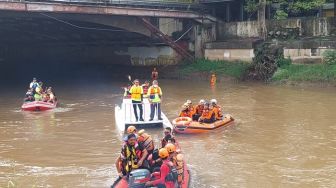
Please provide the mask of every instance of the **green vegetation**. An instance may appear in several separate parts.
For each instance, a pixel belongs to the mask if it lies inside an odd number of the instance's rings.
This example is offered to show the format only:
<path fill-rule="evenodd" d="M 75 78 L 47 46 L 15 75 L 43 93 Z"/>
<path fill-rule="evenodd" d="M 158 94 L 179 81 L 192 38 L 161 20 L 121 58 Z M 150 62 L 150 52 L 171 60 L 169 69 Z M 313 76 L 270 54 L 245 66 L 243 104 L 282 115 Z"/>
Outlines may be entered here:
<path fill-rule="evenodd" d="M 180 66 L 179 71 L 182 74 L 187 74 L 196 73 L 209 72 L 207 73 L 213 72 L 220 76 L 222 75 L 227 76 L 233 77 L 239 79 L 245 74 L 250 65 L 249 63 L 237 61 L 238 62 L 218 61 L 213 61 L 205 59 L 200 59 L 195 62 L 191 64 L 185 64 Z"/>
<path fill-rule="evenodd" d="M 311 65 L 292 64 L 290 65 L 284 66 L 278 69 L 275 73 L 272 78 L 272 81 L 294 81 L 301 82 L 299 81 L 319 82 L 335 82 L 336 80 L 336 65 L 317 64 Z"/>
<path fill-rule="evenodd" d="M 324 59 L 324 63 L 330 65 L 336 65 L 336 50 L 328 50 L 323 53 Z"/>
<path fill-rule="evenodd" d="M 272 14 L 273 14 L 273 18 L 279 20 L 288 18 L 289 15 L 300 15 L 302 16 L 306 14 L 310 14 L 311 16 L 312 10 L 318 10 L 325 2 L 326 4 L 326 0 L 290 0 L 292 1 L 286 0 L 267 0 L 266 2 L 268 5 L 273 4 L 277 7 Z M 245 11 L 249 14 L 249 17 L 253 16 L 258 10 L 260 6 L 262 1 L 260 0 L 247 0 L 244 7 Z"/>

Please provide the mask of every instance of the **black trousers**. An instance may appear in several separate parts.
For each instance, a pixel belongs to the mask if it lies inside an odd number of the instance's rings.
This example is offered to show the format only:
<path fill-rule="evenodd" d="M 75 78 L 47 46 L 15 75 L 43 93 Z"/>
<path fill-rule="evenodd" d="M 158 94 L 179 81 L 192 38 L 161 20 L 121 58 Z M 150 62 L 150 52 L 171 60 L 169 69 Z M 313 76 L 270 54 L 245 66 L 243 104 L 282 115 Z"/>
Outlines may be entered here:
<path fill-rule="evenodd" d="M 143 119 L 143 109 L 141 101 L 136 101 L 132 100 L 133 108 L 135 117 L 138 122 L 139 118 L 137 111 L 137 108 L 139 108 L 140 114 L 140 119 Z"/>
<path fill-rule="evenodd" d="M 161 104 L 159 103 L 151 103 L 150 107 L 151 106 L 150 120 L 151 119 L 153 119 L 155 115 L 156 110 L 157 112 L 158 119 L 161 119 Z"/>

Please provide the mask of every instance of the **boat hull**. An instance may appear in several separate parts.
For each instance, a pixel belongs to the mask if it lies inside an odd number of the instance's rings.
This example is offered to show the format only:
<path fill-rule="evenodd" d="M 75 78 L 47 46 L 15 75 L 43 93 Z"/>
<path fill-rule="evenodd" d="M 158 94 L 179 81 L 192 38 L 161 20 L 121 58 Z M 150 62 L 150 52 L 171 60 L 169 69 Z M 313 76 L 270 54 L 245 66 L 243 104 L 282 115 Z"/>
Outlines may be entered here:
<path fill-rule="evenodd" d="M 39 101 L 34 101 L 32 102 L 27 102 L 22 105 L 21 109 L 24 111 L 43 111 L 50 110 L 56 108 L 57 104 L 57 102 L 55 103 L 51 103 Z"/>
<path fill-rule="evenodd" d="M 193 121 L 187 124 L 175 124 L 174 122 L 176 121 L 173 121 L 174 131 L 177 133 L 184 134 L 196 134 L 209 132 L 217 130 L 217 129 L 222 127 L 226 127 L 232 124 L 233 121 L 234 123 L 234 118 L 231 117 L 233 116 L 227 115 L 222 119 L 224 120 L 219 120 L 213 123 L 202 123 L 195 121 Z"/>

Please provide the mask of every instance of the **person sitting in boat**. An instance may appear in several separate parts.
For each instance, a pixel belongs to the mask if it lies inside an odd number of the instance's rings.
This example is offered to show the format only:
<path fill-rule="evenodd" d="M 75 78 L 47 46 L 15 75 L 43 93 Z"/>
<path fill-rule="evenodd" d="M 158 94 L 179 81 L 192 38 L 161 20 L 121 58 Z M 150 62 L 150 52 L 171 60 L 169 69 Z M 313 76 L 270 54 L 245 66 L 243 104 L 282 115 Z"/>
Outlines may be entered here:
<path fill-rule="evenodd" d="M 188 105 L 185 103 L 182 107 L 182 109 L 179 115 L 179 117 L 192 117 L 192 115 L 189 110 Z"/>
<path fill-rule="evenodd" d="M 47 90 L 47 95 L 49 96 L 49 100 L 47 102 L 51 103 L 55 103 L 56 102 L 56 98 L 52 90 L 52 87 L 49 87 Z"/>
<path fill-rule="evenodd" d="M 221 120 L 223 119 L 223 115 L 221 109 L 221 107 L 217 104 L 217 100 L 215 99 L 211 99 L 211 106 L 212 106 L 216 121 L 217 120 Z"/>
<path fill-rule="evenodd" d="M 187 104 L 189 113 L 190 113 L 190 118 L 192 118 L 192 116 L 196 113 L 195 110 L 195 109 L 193 105 L 191 100 L 187 100 L 185 104 Z"/>
<path fill-rule="evenodd" d="M 38 87 L 34 90 L 36 91 L 34 95 L 35 102 L 36 101 L 42 101 L 42 92 L 40 87 Z"/>
<path fill-rule="evenodd" d="M 199 102 L 199 104 L 194 107 L 194 113 L 192 117 L 193 121 L 198 121 L 199 117 L 202 115 L 204 107 L 205 100 L 203 99 L 202 98 Z"/>
<path fill-rule="evenodd" d="M 152 186 L 159 187 L 172 188 L 176 188 L 177 178 L 177 174 L 175 169 L 174 171 L 174 166 L 172 162 L 169 159 L 169 154 L 166 148 L 161 148 L 159 151 L 159 156 L 162 160 L 162 164 L 160 168 L 160 176 L 158 179 L 151 181 L 146 182 L 145 186 L 148 187 Z"/>
<path fill-rule="evenodd" d="M 24 101 L 27 102 L 31 102 L 35 100 L 34 98 L 33 89 L 31 88 L 29 88 L 26 93 Z"/>
<path fill-rule="evenodd" d="M 209 103 L 205 103 L 203 112 L 201 116 L 198 121 L 202 123 L 213 123 L 215 120 L 215 116 L 212 109 L 210 108 Z"/>
<path fill-rule="evenodd" d="M 136 135 L 137 141 L 138 143 L 141 147 L 146 149 L 148 154 L 151 154 L 153 152 L 154 148 L 154 143 L 152 138 L 149 134 L 145 133 L 145 131 L 146 130 L 142 129 L 138 132 L 135 126 L 129 126 L 127 129 L 127 133 L 128 135 L 132 134 Z"/>
<path fill-rule="evenodd" d="M 39 85 L 36 78 L 33 78 L 33 80 L 30 84 L 30 88 L 31 88 L 35 91 L 36 88 L 40 86 Z"/>
<path fill-rule="evenodd" d="M 177 179 L 179 186 L 182 183 L 183 179 L 184 167 L 183 156 L 180 152 L 180 151 L 174 144 L 170 143 L 168 143 L 165 147 L 167 150 L 169 154 L 169 159 L 173 164 L 177 171 L 178 175 Z"/>
<path fill-rule="evenodd" d="M 146 97 L 144 98 L 148 97 L 147 92 L 148 94 L 148 90 L 150 86 L 148 85 L 150 85 L 148 80 L 147 79 L 144 83 L 144 84 L 141 85 L 143 90 L 144 96 L 142 97 Z"/>
<path fill-rule="evenodd" d="M 119 177 L 128 176 L 131 171 L 135 169 L 137 169 L 143 167 L 147 168 L 146 161 L 145 161 L 147 154 L 147 150 L 139 145 L 136 140 L 136 136 L 135 134 L 131 134 L 127 136 L 127 141 L 123 146 L 121 152 L 121 153 L 116 160 L 115 164 Z"/>
<path fill-rule="evenodd" d="M 173 135 L 172 130 L 170 127 L 166 127 L 164 130 L 164 136 L 162 140 L 161 141 L 161 147 L 164 148 L 168 143 L 172 143 L 175 144 L 176 142 L 176 141 Z"/>
<path fill-rule="evenodd" d="M 141 144 L 143 148 L 147 148 L 146 149 L 148 153 L 148 154 L 152 154 L 154 149 L 155 149 L 154 146 L 154 142 L 152 138 L 149 134 L 145 133 L 145 130 L 143 129 L 138 132 L 138 136 L 137 140 L 140 146 Z"/>

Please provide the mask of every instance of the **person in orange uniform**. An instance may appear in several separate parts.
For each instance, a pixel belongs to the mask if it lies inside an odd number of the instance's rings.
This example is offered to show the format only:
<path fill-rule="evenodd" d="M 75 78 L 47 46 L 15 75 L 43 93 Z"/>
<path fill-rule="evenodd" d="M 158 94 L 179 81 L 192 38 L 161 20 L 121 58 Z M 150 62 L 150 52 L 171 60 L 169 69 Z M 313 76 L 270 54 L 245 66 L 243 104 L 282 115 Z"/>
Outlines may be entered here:
<path fill-rule="evenodd" d="M 165 147 L 167 150 L 169 154 L 169 158 L 170 160 L 173 164 L 177 171 L 178 175 L 177 180 L 179 185 L 181 184 L 183 180 L 184 164 L 183 160 L 183 156 L 180 152 L 178 148 L 173 144 L 172 143 L 168 143 Z"/>
<path fill-rule="evenodd" d="M 203 112 L 205 100 L 201 99 L 199 102 L 199 104 L 194 107 L 194 113 L 192 117 L 193 120 L 196 121 L 197 121 L 202 114 Z"/>
<path fill-rule="evenodd" d="M 190 112 L 187 104 L 184 104 L 182 107 L 182 109 L 179 115 L 179 117 L 191 117 L 191 113 Z"/>
<path fill-rule="evenodd" d="M 176 188 L 175 184 L 176 180 L 173 178 L 174 176 L 171 169 L 173 169 L 174 165 L 172 163 L 169 159 L 169 154 L 166 148 L 161 148 L 159 151 L 159 156 L 162 160 L 163 161 L 161 166 L 160 169 L 160 178 L 153 181 L 150 181 L 146 182 L 145 186 L 148 187 L 159 187 L 172 188 Z"/>
<path fill-rule="evenodd" d="M 147 150 L 148 154 L 152 154 L 154 149 L 154 143 L 152 138 L 149 134 L 145 133 L 145 130 L 143 129 L 138 132 L 138 136 L 137 140 L 139 144 L 140 145 Z"/>
<path fill-rule="evenodd" d="M 170 127 L 166 127 L 164 130 L 164 136 L 161 141 L 161 147 L 164 148 L 168 143 L 172 143 L 175 144 L 176 142 L 176 141 L 173 135 L 172 130 Z"/>
<path fill-rule="evenodd" d="M 198 121 L 202 123 L 213 123 L 215 120 L 215 116 L 213 110 L 209 107 L 209 103 L 205 103 L 203 112 L 201 116 Z"/>
<path fill-rule="evenodd" d="M 216 120 L 220 120 L 223 119 L 223 115 L 221 109 L 221 107 L 217 104 L 217 100 L 216 99 L 212 99 L 211 102 L 211 106 L 212 106 L 215 117 Z"/>
<path fill-rule="evenodd" d="M 213 72 L 210 79 L 210 84 L 211 86 L 215 86 L 216 84 L 216 76 Z"/>
<path fill-rule="evenodd" d="M 154 66 L 154 68 L 151 75 L 152 80 L 157 80 L 158 79 L 158 75 L 159 75 L 157 70 Z"/>

